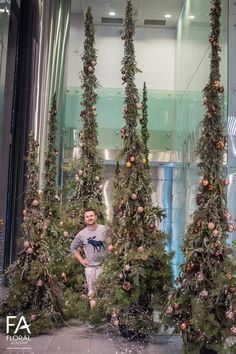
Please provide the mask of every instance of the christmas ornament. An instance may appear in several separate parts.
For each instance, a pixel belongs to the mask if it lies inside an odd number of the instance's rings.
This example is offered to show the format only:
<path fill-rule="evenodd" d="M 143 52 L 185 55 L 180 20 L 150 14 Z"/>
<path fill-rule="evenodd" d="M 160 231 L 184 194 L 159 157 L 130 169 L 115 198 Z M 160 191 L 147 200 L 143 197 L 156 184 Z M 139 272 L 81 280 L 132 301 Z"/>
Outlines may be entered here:
<path fill-rule="evenodd" d="M 28 254 L 32 254 L 33 252 L 33 248 L 29 247 L 27 250 Z"/>
<path fill-rule="evenodd" d="M 94 60 L 92 60 L 91 63 L 92 66 L 96 66 L 97 62 Z"/>
<path fill-rule="evenodd" d="M 132 287 L 131 283 L 129 282 L 124 282 L 122 286 L 125 291 L 130 291 Z"/>
<path fill-rule="evenodd" d="M 78 176 L 82 176 L 83 175 L 83 171 L 82 170 L 78 170 L 77 174 Z"/>
<path fill-rule="evenodd" d="M 223 182 L 224 185 L 227 186 L 229 185 L 229 180 L 228 179 L 224 179 Z"/>
<path fill-rule="evenodd" d="M 114 250 L 114 246 L 111 244 L 109 244 L 107 249 L 108 249 L 109 252 L 113 252 Z"/>
<path fill-rule="evenodd" d="M 187 327 L 187 323 L 186 322 L 182 322 L 179 326 L 180 330 L 182 331 L 186 331 Z"/>
<path fill-rule="evenodd" d="M 233 232 L 234 231 L 234 227 L 233 224 L 228 224 L 227 228 L 228 230 L 228 232 Z"/>
<path fill-rule="evenodd" d="M 137 195 L 134 193 L 132 193 L 131 198 L 132 200 L 136 200 L 137 199 Z"/>
<path fill-rule="evenodd" d="M 236 326 L 233 326 L 230 328 L 231 334 L 236 335 Z"/>
<path fill-rule="evenodd" d="M 23 215 L 26 216 L 27 215 L 27 211 L 25 210 L 23 210 Z"/>
<path fill-rule="evenodd" d="M 198 273 L 197 276 L 197 280 L 201 282 L 202 281 L 206 278 L 205 277 L 203 273 Z"/>
<path fill-rule="evenodd" d="M 39 287 L 43 286 L 43 280 L 39 279 L 38 281 L 37 279 L 36 285 Z"/>
<path fill-rule="evenodd" d="M 139 213 L 143 213 L 144 212 L 144 208 L 142 206 L 138 206 L 137 211 Z"/>
<path fill-rule="evenodd" d="M 215 230 L 213 230 L 212 234 L 214 237 L 218 237 L 219 236 L 219 232 L 216 228 Z"/>
<path fill-rule="evenodd" d="M 209 222 L 208 225 L 207 225 L 209 230 L 213 230 L 215 228 L 215 224 L 213 222 Z"/>
<path fill-rule="evenodd" d="M 144 252 L 144 248 L 145 247 L 142 246 L 138 247 L 138 251 L 139 253 L 143 253 Z"/>
<path fill-rule="evenodd" d="M 231 319 L 235 318 L 234 317 L 234 314 L 232 310 L 229 310 L 225 312 L 225 314 L 226 318 Z"/>
<path fill-rule="evenodd" d="M 135 160 L 135 156 L 131 156 L 130 159 L 131 162 L 134 162 Z"/>
<path fill-rule="evenodd" d="M 37 319 L 35 318 L 37 318 L 35 314 L 32 314 L 30 317 L 30 319 L 33 321 Z"/>
<path fill-rule="evenodd" d="M 32 205 L 34 206 L 38 206 L 39 205 L 39 201 L 35 199 L 32 201 Z"/>
<path fill-rule="evenodd" d="M 63 234 L 63 236 L 67 238 L 69 235 L 70 234 L 66 231 L 64 231 Z"/>
<path fill-rule="evenodd" d="M 60 221 L 59 226 L 62 227 L 64 226 L 64 222 L 62 221 Z"/>
<path fill-rule="evenodd" d="M 221 141 L 220 141 L 216 143 L 216 148 L 219 149 L 223 149 L 224 147 L 224 143 Z"/>
<path fill-rule="evenodd" d="M 91 73 L 95 70 L 94 69 L 92 66 L 88 66 L 88 72 Z"/>
<path fill-rule="evenodd" d="M 210 183 L 209 182 L 207 179 L 203 179 L 202 181 L 202 185 L 205 186 L 206 186 Z"/>
<path fill-rule="evenodd" d="M 226 277 L 230 280 L 232 280 L 233 276 L 231 272 L 228 272 L 226 275 Z"/>
<path fill-rule="evenodd" d="M 203 290 L 199 293 L 199 297 L 203 299 L 208 298 L 208 291 L 204 289 L 205 290 Z"/>
<path fill-rule="evenodd" d="M 229 292 L 233 294 L 236 292 L 236 287 L 235 286 L 231 286 L 230 288 L 229 286 Z"/>
<path fill-rule="evenodd" d="M 31 244 L 27 241 L 25 241 L 24 244 L 24 248 L 28 248 L 30 245 Z"/>
<path fill-rule="evenodd" d="M 172 314 L 174 310 L 172 306 L 168 306 L 165 312 L 165 313 L 167 316 Z"/>
<path fill-rule="evenodd" d="M 141 110 L 143 107 L 142 103 L 136 103 L 136 106 L 138 110 Z"/>
<path fill-rule="evenodd" d="M 126 167 L 129 168 L 132 166 L 131 162 L 129 161 L 126 162 Z"/>
<path fill-rule="evenodd" d="M 38 190 L 38 195 L 42 195 L 43 194 L 43 190 Z"/>
<path fill-rule="evenodd" d="M 96 105 L 92 105 L 91 108 L 91 110 L 95 111 L 96 109 Z"/>
<path fill-rule="evenodd" d="M 124 271 L 127 272 L 129 272 L 131 268 L 132 267 L 128 264 L 127 263 L 124 267 Z"/>
<path fill-rule="evenodd" d="M 99 182 L 98 181 L 101 179 L 97 176 L 95 176 L 95 181 Z"/>

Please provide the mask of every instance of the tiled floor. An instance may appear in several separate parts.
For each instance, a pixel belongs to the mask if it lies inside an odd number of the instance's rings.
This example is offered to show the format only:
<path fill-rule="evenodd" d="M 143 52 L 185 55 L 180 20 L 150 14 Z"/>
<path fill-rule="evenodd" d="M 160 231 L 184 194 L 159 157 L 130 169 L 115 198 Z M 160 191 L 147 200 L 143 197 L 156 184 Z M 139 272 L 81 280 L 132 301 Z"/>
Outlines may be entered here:
<path fill-rule="evenodd" d="M 65 327 L 54 331 L 50 334 L 31 338 L 31 341 L 19 344 L 7 342 L 5 333 L 0 333 L 0 353 L 3 354 L 56 354 L 122 354 L 126 353 L 135 354 L 141 353 L 146 354 L 182 354 L 182 342 L 180 336 L 158 335 L 154 337 L 147 343 L 143 343 L 128 341 L 118 335 L 115 330 L 111 328 L 109 324 L 104 325 L 100 327 L 91 328 L 76 321 L 70 323 L 70 327 Z"/>

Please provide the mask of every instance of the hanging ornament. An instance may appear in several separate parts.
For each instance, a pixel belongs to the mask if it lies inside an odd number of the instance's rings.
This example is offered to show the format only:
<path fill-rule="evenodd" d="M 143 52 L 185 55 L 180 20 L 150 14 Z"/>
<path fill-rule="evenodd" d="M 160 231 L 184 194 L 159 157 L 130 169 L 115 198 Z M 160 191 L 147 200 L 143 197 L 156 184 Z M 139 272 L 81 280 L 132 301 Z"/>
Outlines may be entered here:
<path fill-rule="evenodd" d="M 60 201 L 60 197 L 57 195 L 55 195 L 55 200 Z"/>
<path fill-rule="evenodd" d="M 213 230 L 212 234 L 214 237 L 218 237 L 219 235 L 219 230 L 215 229 L 216 230 Z"/>
<path fill-rule="evenodd" d="M 131 194 L 131 199 L 134 200 L 138 199 L 137 198 L 137 195 L 134 193 Z"/>
<path fill-rule="evenodd" d="M 209 222 L 207 226 L 209 230 L 213 230 L 215 228 L 215 224 L 213 222 Z"/>
<path fill-rule="evenodd" d="M 77 174 L 79 175 L 77 176 L 82 176 L 83 175 L 83 171 L 82 170 L 78 170 Z"/>
<path fill-rule="evenodd" d="M 131 266 L 128 264 L 127 263 L 124 267 L 124 271 L 127 272 L 129 272 L 131 270 Z"/>
<path fill-rule="evenodd" d="M 97 62 L 94 60 L 92 60 L 91 63 L 92 66 L 96 66 Z"/>
<path fill-rule="evenodd" d="M 228 272 L 226 275 L 227 279 L 232 280 L 233 278 L 233 276 L 231 272 Z"/>
<path fill-rule="evenodd" d="M 68 231 L 64 231 L 63 234 L 63 236 L 67 238 L 69 235 Z"/>
<path fill-rule="evenodd" d="M 124 282 L 122 286 L 125 291 L 130 291 L 132 287 L 131 283 L 129 282 Z"/>
<path fill-rule="evenodd" d="M 144 165 L 145 164 L 146 164 L 147 161 L 144 157 L 142 161 Z"/>
<path fill-rule="evenodd" d="M 129 161 L 126 162 L 126 167 L 129 168 L 132 166 L 131 162 Z"/>
<path fill-rule="evenodd" d="M 114 250 L 114 246 L 111 244 L 109 244 L 107 248 L 109 252 L 113 252 Z"/>
<path fill-rule="evenodd" d="M 132 155 L 130 158 L 130 161 L 133 162 L 135 161 L 135 156 Z"/>
<path fill-rule="evenodd" d="M 23 215 L 26 216 L 27 214 L 27 212 L 24 208 L 23 213 Z"/>
<path fill-rule="evenodd" d="M 38 281 L 37 279 L 36 286 L 39 287 L 43 286 L 43 280 L 39 279 Z"/>
<path fill-rule="evenodd" d="M 224 148 L 224 143 L 221 141 L 220 141 L 216 143 L 216 148 L 220 150 Z"/>
<path fill-rule="evenodd" d="M 230 213 L 228 212 L 224 212 L 224 218 L 227 220 L 231 220 L 232 217 Z"/>
<path fill-rule="evenodd" d="M 29 241 L 25 241 L 24 244 L 24 248 L 28 248 L 30 245 Z"/>
<path fill-rule="evenodd" d="M 99 182 L 100 180 L 99 176 L 95 176 L 95 181 Z"/>
<path fill-rule="evenodd" d="M 204 186 L 208 186 L 209 182 L 207 179 L 203 179 L 202 182 L 203 187 Z"/>
<path fill-rule="evenodd" d="M 180 330 L 182 331 L 186 331 L 187 329 L 187 323 L 186 322 L 182 322 L 179 326 Z"/>
<path fill-rule="evenodd" d="M 236 287 L 235 286 L 231 286 L 230 288 L 229 286 L 229 292 L 233 294 L 236 292 Z"/>
<path fill-rule="evenodd" d="M 165 312 L 165 316 L 166 315 L 168 316 L 172 314 L 174 310 L 172 306 L 170 306 L 172 305 L 168 306 Z"/>
<path fill-rule="evenodd" d="M 29 254 L 32 254 L 33 252 L 33 248 L 29 247 L 27 250 L 28 255 Z"/>
<path fill-rule="evenodd" d="M 136 108 L 139 110 L 141 110 L 143 107 L 142 103 L 138 102 L 140 103 L 136 103 Z"/>
<path fill-rule="evenodd" d="M 218 92 L 220 93 L 224 93 L 224 88 L 225 87 L 221 86 L 218 88 Z"/>
<path fill-rule="evenodd" d="M 34 206 L 38 206 L 39 205 L 39 201 L 35 199 L 32 201 L 32 205 Z"/>
<path fill-rule="evenodd" d="M 225 312 L 225 314 L 226 318 L 231 319 L 235 318 L 234 317 L 234 312 L 231 310 L 229 310 Z"/>
<path fill-rule="evenodd" d="M 209 298 L 208 297 L 208 291 L 204 289 L 205 290 L 203 290 L 199 293 L 199 297 L 203 299 Z"/>
<path fill-rule="evenodd" d="M 228 224 L 227 228 L 228 232 L 233 232 L 234 230 L 234 228 L 233 224 Z"/>
<path fill-rule="evenodd" d="M 144 208 L 142 206 L 138 206 L 137 211 L 139 213 L 143 213 L 144 212 Z"/>
<path fill-rule="evenodd" d="M 93 66 L 88 65 L 90 66 L 88 66 L 88 71 L 89 73 L 93 73 L 94 71 L 94 70 Z"/>
<path fill-rule="evenodd" d="M 228 179 L 224 179 L 223 182 L 224 185 L 227 186 L 229 185 L 229 180 Z"/>
<path fill-rule="evenodd" d="M 30 319 L 33 321 L 37 319 L 35 318 L 37 318 L 35 314 L 32 314 L 30 317 Z"/>
<path fill-rule="evenodd" d="M 230 328 L 231 334 L 236 335 L 236 326 L 233 326 Z"/>
<path fill-rule="evenodd" d="M 143 253 L 144 252 L 144 248 L 145 247 L 141 246 L 139 247 L 138 248 L 138 253 Z"/>
<path fill-rule="evenodd" d="M 38 195 L 42 195 L 43 194 L 43 190 L 38 190 Z"/>
<path fill-rule="evenodd" d="M 76 173 L 75 177 L 75 181 L 78 182 L 80 181 L 80 178 Z"/>
<path fill-rule="evenodd" d="M 200 282 L 202 282 L 205 278 L 204 274 L 200 272 L 200 273 L 197 274 L 197 280 Z"/>

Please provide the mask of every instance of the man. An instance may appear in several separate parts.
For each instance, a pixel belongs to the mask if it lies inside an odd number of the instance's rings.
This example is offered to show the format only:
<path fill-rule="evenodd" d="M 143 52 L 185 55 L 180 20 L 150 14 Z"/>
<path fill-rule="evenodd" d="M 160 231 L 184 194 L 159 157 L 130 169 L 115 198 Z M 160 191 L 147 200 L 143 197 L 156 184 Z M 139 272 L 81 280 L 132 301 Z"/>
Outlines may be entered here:
<path fill-rule="evenodd" d="M 86 209 L 84 212 L 84 220 L 86 227 L 79 232 L 75 237 L 71 245 L 71 251 L 75 256 L 80 263 L 85 267 L 85 274 L 88 287 L 88 294 L 90 301 L 90 306 L 92 310 L 96 306 L 96 302 L 93 299 L 94 294 L 94 290 L 93 286 L 94 282 L 98 277 L 101 272 L 101 265 L 106 255 L 105 246 L 105 239 L 106 233 L 108 229 L 106 226 L 97 224 L 97 216 L 95 210 L 91 209 Z M 81 256 L 79 248 L 82 246 L 85 254 L 85 259 Z"/>

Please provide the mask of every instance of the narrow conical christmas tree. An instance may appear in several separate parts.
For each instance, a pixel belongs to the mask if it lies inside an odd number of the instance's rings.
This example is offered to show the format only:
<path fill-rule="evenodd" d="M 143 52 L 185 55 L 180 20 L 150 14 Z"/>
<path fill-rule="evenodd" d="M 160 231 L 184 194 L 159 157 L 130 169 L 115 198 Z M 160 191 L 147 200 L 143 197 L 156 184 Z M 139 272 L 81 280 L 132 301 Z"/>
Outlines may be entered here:
<path fill-rule="evenodd" d="M 58 153 L 57 145 L 56 141 L 57 137 L 57 111 L 56 94 L 54 94 L 51 101 L 51 106 L 50 110 L 48 136 L 47 142 L 48 142 L 47 146 L 44 169 L 44 185 L 42 197 L 42 205 L 44 216 L 44 222 L 47 226 L 45 234 L 45 240 L 49 246 L 52 257 L 51 267 L 53 272 L 61 282 L 66 283 L 67 279 L 66 269 L 71 261 L 70 252 L 70 241 L 68 232 L 62 227 L 64 226 L 63 221 L 60 221 L 60 198 L 58 194 L 58 189 L 56 181 L 57 168 L 56 164 L 56 160 Z"/>
<path fill-rule="evenodd" d="M 125 163 L 120 166 L 118 188 L 115 192 L 116 215 L 114 219 L 113 228 L 114 234 L 108 238 L 108 249 L 112 255 L 105 261 L 104 270 L 97 287 L 98 304 L 107 312 L 115 312 L 115 316 L 119 319 L 120 329 L 123 335 L 131 337 L 142 336 L 151 332 L 155 327 L 153 320 L 153 311 L 160 308 L 164 305 L 167 288 L 171 285 L 172 277 L 170 262 L 170 255 L 164 251 L 164 236 L 158 228 L 158 224 L 163 218 L 163 210 L 158 207 L 154 207 L 151 199 L 152 191 L 150 183 L 150 174 L 146 167 L 147 161 L 144 154 L 144 145 L 136 130 L 138 119 L 138 111 L 142 109 L 142 105 L 139 101 L 138 91 L 135 84 L 135 75 L 138 71 L 136 64 L 133 39 L 135 30 L 132 5 L 130 0 L 127 3 L 124 31 L 124 57 L 122 63 L 122 78 L 125 85 L 125 101 L 124 117 L 126 124 L 122 129 L 123 147 L 120 155 Z"/>
<path fill-rule="evenodd" d="M 12 315 L 17 316 L 18 320 L 23 315 L 30 326 L 30 331 L 32 335 L 43 333 L 52 328 L 57 324 L 61 317 L 62 310 L 62 299 L 57 280 L 50 272 L 50 256 L 49 249 L 45 241 L 46 225 L 44 222 L 40 192 L 38 189 L 39 183 L 38 175 L 39 171 L 37 160 L 38 155 L 37 153 L 39 144 L 35 141 L 31 133 L 29 143 L 29 151 L 27 161 L 27 174 L 28 184 L 25 199 L 25 208 L 23 212 L 22 235 L 22 249 L 18 254 L 16 262 L 11 265 L 7 272 L 10 277 L 9 282 L 8 295 L 1 307 L 1 313 L 3 320 L 8 316 Z M 26 329 L 21 329 L 17 334 L 29 335 Z"/>
<path fill-rule="evenodd" d="M 147 162 L 147 166 L 149 166 L 148 162 L 149 158 L 149 153 L 148 142 L 150 135 L 147 127 L 148 121 L 148 110 L 147 101 L 148 103 L 147 91 L 146 82 L 144 82 L 143 86 L 143 90 L 142 109 L 142 117 L 140 118 L 141 130 L 141 135 L 144 145 L 144 155 Z"/>
<path fill-rule="evenodd" d="M 230 183 L 223 175 L 223 161 L 226 150 L 226 134 L 224 130 L 224 124 L 220 96 L 225 91 L 220 81 L 221 77 L 219 68 L 220 60 L 220 48 L 219 44 L 220 26 L 221 0 L 213 0 L 210 12 L 210 21 L 211 31 L 209 39 L 211 48 L 210 59 L 210 71 L 209 80 L 203 91 L 205 98 L 204 104 L 207 109 L 202 124 L 203 128 L 196 151 L 199 158 L 198 166 L 202 175 L 196 200 L 197 208 L 194 213 L 192 223 L 188 226 L 184 241 L 184 248 L 185 262 L 182 266 L 179 278 L 179 286 L 173 293 L 165 311 L 165 318 L 182 332 L 184 343 L 184 353 L 190 354 L 208 353 L 208 349 L 214 350 L 218 353 L 236 352 L 236 347 L 232 346 L 230 350 L 224 347 L 225 339 L 230 336 L 236 336 L 236 324 L 235 320 L 236 302 L 236 276 L 235 267 L 230 258 L 231 247 L 227 243 L 228 232 L 233 232 L 233 226 L 229 221 L 231 217 L 227 209 L 225 187 Z M 227 338 L 226 343 L 231 344 L 236 341 L 231 341 Z"/>
<path fill-rule="evenodd" d="M 79 224 L 81 229 L 84 226 L 83 221 L 83 213 L 85 209 L 92 208 L 96 210 L 98 214 L 98 223 L 105 223 L 105 209 L 103 203 L 103 162 L 100 154 L 98 150 L 98 142 L 97 123 L 96 119 L 97 115 L 96 108 L 97 96 L 96 89 L 98 86 L 98 82 L 95 73 L 95 68 L 97 60 L 95 45 L 95 30 L 93 22 L 93 17 L 91 7 L 88 7 L 85 19 L 85 31 L 84 52 L 82 58 L 83 62 L 82 83 L 82 106 L 84 107 L 80 114 L 83 122 L 83 127 L 79 134 L 80 145 L 80 154 L 76 176 L 76 185 L 75 192 L 72 198 L 70 211 L 72 216 L 76 221 L 77 226 Z"/>

